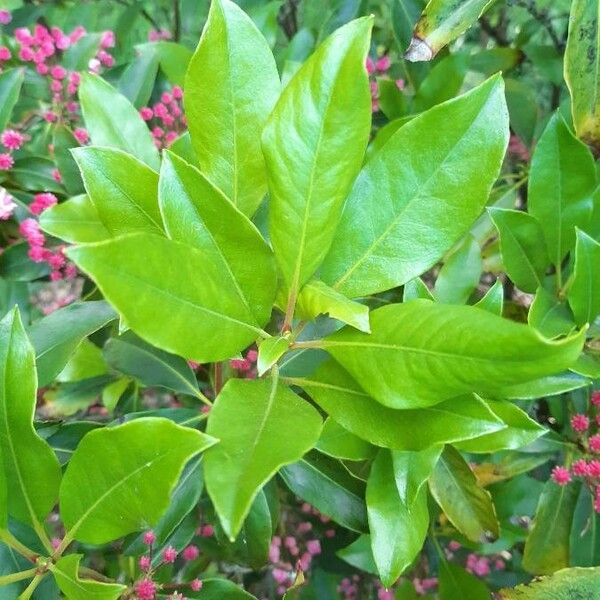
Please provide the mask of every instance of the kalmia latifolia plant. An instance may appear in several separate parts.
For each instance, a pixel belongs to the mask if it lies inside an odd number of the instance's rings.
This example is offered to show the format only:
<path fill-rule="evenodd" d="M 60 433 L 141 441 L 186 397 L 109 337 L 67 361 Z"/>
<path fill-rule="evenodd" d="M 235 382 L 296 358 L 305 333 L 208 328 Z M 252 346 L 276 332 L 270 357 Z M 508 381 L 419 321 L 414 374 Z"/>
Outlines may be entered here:
<path fill-rule="evenodd" d="M 600 197 L 596 158 L 600 152 L 600 42 L 597 0 L 489 2 L 485 0 L 326 0 L 10 2 L 0 4 L 0 600 L 229 600 L 600 599 Z"/>

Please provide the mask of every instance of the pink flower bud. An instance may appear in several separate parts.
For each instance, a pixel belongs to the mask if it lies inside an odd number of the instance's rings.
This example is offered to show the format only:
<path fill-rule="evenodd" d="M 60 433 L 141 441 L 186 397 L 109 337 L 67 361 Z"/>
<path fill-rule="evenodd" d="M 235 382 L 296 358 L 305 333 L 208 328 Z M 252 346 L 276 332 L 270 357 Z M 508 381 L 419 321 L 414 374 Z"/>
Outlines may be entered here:
<path fill-rule="evenodd" d="M 155 543 L 156 539 L 156 537 L 153 531 L 148 531 L 144 533 L 143 538 L 143 543 L 146 545 L 150 546 Z"/>
<path fill-rule="evenodd" d="M 589 419 L 586 415 L 582 414 L 575 414 L 571 419 L 571 425 L 573 430 L 580 433 L 586 431 L 589 427 Z"/>
<path fill-rule="evenodd" d="M 194 545 L 188 545 L 183 551 L 182 556 L 184 560 L 188 561 L 192 561 L 197 559 L 200 553 L 198 547 Z"/>
<path fill-rule="evenodd" d="M 14 161 L 11 155 L 7 153 L 0 153 L 0 171 L 6 171 L 11 169 L 14 164 Z"/>
<path fill-rule="evenodd" d="M 163 559 L 165 563 L 174 563 L 177 558 L 178 554 L 176 550 L 172 546 L 168 546 L 163 552 Z"/>
<path fill-rule="evenodd" d="M 555 466 L 551 474 L 552 479 L 559 485 L 562 486 L 567 485 L 571 480 L 571 476 L 569 471 L 567 468 L 560 466 Z"/>
<path fill-rule="evenodd" d="M 190 586 L 191 590 L 196 592 L 201 590 L 203 586 L 203 582 L 199 579 L 194 579 L 190 584 Z"/>

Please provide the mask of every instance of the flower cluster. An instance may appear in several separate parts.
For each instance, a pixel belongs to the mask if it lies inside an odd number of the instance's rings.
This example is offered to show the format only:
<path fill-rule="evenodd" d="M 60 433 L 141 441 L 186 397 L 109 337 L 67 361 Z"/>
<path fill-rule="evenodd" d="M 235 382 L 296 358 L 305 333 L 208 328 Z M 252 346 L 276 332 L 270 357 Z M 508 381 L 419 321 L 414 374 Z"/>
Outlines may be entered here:
<path fill-rule="evenodd" d="M 159 149 L 167 148 L 183 133 L 187 125 L 182 103 L 183 99 L 183 92 L 180 86 L 175 86 L 169 91 L 163 92 L 159 102 L 155 103 L 152 107 L 147 106 L 140 109 L 140 115 L 147 122 L 150 129 L 156 145 Z"/>
<path fill-rule="evenodd" d="M 372 105 L 372 112 L 377 112 L 380 110 L 379 95 L 379 86 L 376 77 L 386 76 L 391 66 L 391 60 L 389 55 L 384 55 L 375 60 L 370 57 L 367 58 L 366 65 L 367 72 L 370 77 L 370 86 Z M 404 87 L 404 83 L 402 79 L 396 80 L 396 84 L 401 91 Z"/>
<path fill-rule="evenodd" d="M 26 140 L 25 135 L 14 129 L 6 129 L 0 136 L 0 143 L 4 150 L 0 155 L 0 171 L 10 170 L 14 164 L 12 153 L 22 147 Z"/>
<path fill-rule="evenodd" d="M 17 206 L 13 198 L 4 188 L 0 187 L 0 220 L 8 220 L 12 215 Z"/>
<path fill-rule="evenodd" d="M 229 361 L 231 368 L 235 370 L 239 376 L 248 379 L 255 379 L 257 376 L 257 370 L 256 365 L 258 357 L 258 352 L 254 349 L 249 349 L 246 353 L 244 358 L 238 359 L 233 359 Z"/>

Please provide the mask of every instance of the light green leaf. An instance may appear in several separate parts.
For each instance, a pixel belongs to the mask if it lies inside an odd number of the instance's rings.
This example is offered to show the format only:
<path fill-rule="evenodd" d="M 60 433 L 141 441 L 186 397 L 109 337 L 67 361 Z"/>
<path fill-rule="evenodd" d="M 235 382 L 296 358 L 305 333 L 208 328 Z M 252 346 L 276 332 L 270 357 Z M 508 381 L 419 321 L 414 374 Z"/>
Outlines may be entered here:
<path fill-rule="evenodd" d="M 370 331 L 368 306 L 351 300 L 319 280 L 314 279 L 305 284 L 302 288 L 298 298 L 298 313 L 300 317 L 309 320 L 314 318 L 321 314 L 327 314 L 331 317 L 350 325 L 361 331 L 369 333 Z"/>
<path fill-rule="evenodd" d="M 579 493 L 580 483 L 576 481 L 564 486 L 557 485 L 552 479 L 546 482 L 537 507 L 533 525 L 525 544 L 523 559 L 523 567 L 529 572 L 535 574 L 550 574 L 569 565 L 570 549 L 570 532 Z"/>
<path fill-rule="evenodd" d="M 441 600 L 463 600 L 467 598 L 470 600 L 490 600 L 490 592 L 484 582 L 458 565 L 448 562 L 444 560 L 440 566 L 439 577 L 439 592 Z"/>
<path fill-rule="evenodd" d="M 485 206 L 492 186 L 499 172 L 508 141 L 508 116 L 503 94 L 503 83 L 499 77 L 494 77 L 464 95 L 437 106 L 402 126 L 367 163 L 359 175 L 349 196 L 330 251 L 322 266 L 320 276 L 323 281 L 348 297 L 356 297 L 384 291 L 403 284 L 421 274 L 437 263 L 468 230 Z"/>
<path fill-rule="evenodd" d="M 377 575 L 377 568 L 375 564 L 371 547 L 371 539 L 369 535 L 363 534 L 356 539 L 353 543 L 337 552 L 337 556 L 349 564 L 365 572 Z"/>
<path fill-rule="evenodd" d="M 421 112 L 430 108 L 442 102 L 452 99 L 459 94 L 469 66 L 469 58 L 466 54 L 460 53 L 456 53 L 448 56 L 440 60 L 431 70 L 419 86 L 412 103 L 412 112 Z"/>
<path fill-rule="evenodd" d="M 346 460 L 367 460 L 374 457 L 376 453 L 376 448 L 367 442 L 345 429 L 330 417 L 324 423 L 322 432 L 316 446 L 319 451 L 331 457 Z"/>
<path fill-rule="evenodd" d="M 277 379 L 257 381 L 230 379 L 225 385 L 210 412 L 207 424 L 207 434 L 220 440 L 219 444 L 205 454 L 205 477 L 207 489 L 226 533 L 233 542 L 238 533 L 254 499 L 262 487 L 282 466 L 298 460 L 317 442 L 322 426 L 321 417 L 316 410 L 286 387 L 278 384 Z M 284 433 L 290 430 L 294 431 L 293 437 Z"/>
<path fill-rule="evenodd" d="M 587 323 L 593 323 L 594 319 L 600 314 L 600 244 L 583 232 L 578 229 L 576 242 L 574 276 L 568 292 L 568 301 L 575 317 L 576 323 L 581 326 Z"/>
<path fill-rule="evenodd" d="M 572 600 L 576 598 L 589 598 L 594 600 L 600 587 L 600 568 L 577 568 L 561 569 L 550 576 L 537 579 L 527 584 L 519 585 L 511 589 L 503 589 L 498 592 L 498 600 L 549 600 L 553 597 L 557 600 Z"/>
<path fill-rule="evenodd" d="M 451 446 L 446 446 L 429 480 L 429 487 L 433 496 L 452 524 L 471 541 L 482 543 L 496 539 L 499 534 L 499 528 L 490 494 L 478 485 L 476 478 L 469 466 L 464 460 L 458 451 Z"/>
<path fill-rule="evenodd" d="M 159 62 L 159 58 L 154 48 L 149 45 L 143 45 L 136 48 L 136 55 L 122 72 L 118 84 L 119 92 L 122 94 L 138 109 L 147 104 L 151 97 L 158 72 Z"/>
<path fill-rule="evenodd" d="M 131 381 L 129 378 L 122 377 L 105 387 L 102 392 L 102 403 L 110 412 L 114 411 L 119 401 L 125 392 Z"/>
<path fill-rule="evenodd" d="M 407 302 L 411 300 L 420 298 L 422 299 L 434 301 L 434 298 L 430 290 L 420 277 L 412 279 L 404 284 L 403 295 L 403 302 Z"/>
<path fill-rule="evenodd" d="M 508 449 L 517 449 L 528 445 L 546 433 L 546 429 L 533 420 L 522 410 L 511 402 L 487 400 L 485 402 L 492 412 L 508 426 L 499 431 L 455 444 L 461 451 L 476 453 L 490 453 Z"/>
<path fill-rule="evenodd" d="M 429 61 L 445 46 L 457 38 L 476 22 L 483 13 L 491 4 L 493 0 L 462 0 L 455 2 L 448 0 L 430 0 L 415 27 L 410 45 L 404 55 L 405 59 L 411 61 Z"/>
<path fill-rule="evenodd" d="M 549 265 L 549 261 L 542 228 L 537 219 L 528 213 L 521 211 L 497 208 L 491 208 L 487 210 L 500 235 L 500 247 L 503 263 L 508 275 L 517 286 L 525 292 L 534 293 L 538 287 L 542 286 L 545 273 Z"/>
<path fill-rule="evenodd" d="M 528 206 L 530 214 L 537 219 L 543 230 L 552 264 L 559 266 L 566 253 L 575 245 L 575 227 L 584 228 L 589 222 L 592 212 L 592 196 L 597 186 L 596 171 L 592 154 L 584 144 L 575 138 L 558 112 L 550 120 L 536 146 L 532 159 L 529 177 L 528 192 Z"/>
<path fill-rule="evenodd" d="M 127 333 L 117 338 L 111 338 L 104 346 L 104 356 L 108 364 L 114 369 L 126 375 L 136 378 L 147 386 L 160 386 L 181 394 L 185 394 L 198 397 L 199 393 L 197 381 L 193 371 L 185 360 L 178 356 L 173 355 L 158 349 L 144 342 L 128 331 Z"/>
<path fill-rule="evenodd" d="M 208 20 L 186 76 L 184 102 L 192 141 L 202 173 L 217 185 L 244 214 L 253 215 L 266 192 L 266 178 L 264 161 L 260 147 L 260 134 L 279 95 L 280 85 L 276 64 L 268 44 L 249 17 L 234 3 L 228 0 L 217 0 L 212 2 Z"/>
<path fill-rule="evenodd" d="M 368 396 L 341 366 L 331 360 L 322 365 L 311 378 L 290 380 L 305 389 L 315 402 L 343 427 L 363 439 L 375 445 L 392 449 L 417 451 L 424 450 L 435 444 L 449 443 L 474 437 L 502 429 L 504 425 L 479 398 L 468 396 L 455 398 L 428 408 L 408 410 L 397 410 L 386 407 Z"/>
<path fill-rule="evenodd" d="M 230 358 L 263 334 L 253 315 L 239 301 L 238 293 L 224 278 L 219 266 L 206 260 L 204 253 L 190 246 L 154 234 L 137 233 L 94 244 L 70 248 L 66 253 L 78 266 L 95 280 L 105 297 L 119 312 L 132 330 L 145 340 L 167 351 L 198 362 L 211 362 Z"/>
<path fill-rule="evenodd" d="M 322 513 L 348 529 L 361 533 L 368 531 L 366 506 L 364 502 L 365 488 L 364 482 L 350 474 L 342 462 L 315 451 L 306 455 L 301 461 L 285 467 L 279 473 L 288 487 L 296 496 L 309 503 Z"/>
<path fill-rule="evenodd" d="M 63 369 L 81 341 L 113 320 L 117 318 L 115 311 L 104 301 L 90 301 L 75 303 L 58 310 L 34 323 L 30 328 L 28 334 L 35 349 L 37 370 L 40 387 L 49 384 L 54 378 Z"/>
<path fill-rule="evenodd" d="M 412 32 L 426 3 L 422 0 L 393 0 L 391 10 L 392 24 L 393 32 L 401 49 L 408 47 L 412 37 Z"/>
<path fill-rule="evenodd" d="M 267 166 L 270 192 L 270 235 L 289 295 L 289 305 L 294 305 L 301 287 L 314 274 L 330 247 L 342 209 L 342 205 L 361 166 L 370 131 L 371 105 L 367 73 L 364 67 L 372 25 L 372 18 L 362 18 L 345 25 L 330 36 L 303 65 L 286 87 L 268 121 L 263 134 L 262 144 Z M 351 123 L 351 127 L 341 125 Z"/>
<path fill-rule="evenodd" d="M 157 173 L 132 156 L 114 148 L 84 147 L 74 150 L 73 155 L 80 169 L 88 196 L 93 204 L 104 227 L 113 235 L 142 231 L 154 233 L 163 233 L 158 202 L 158 177 Z"/>
<path fill-rule="evenodd" d="M 275 264 L 272 252 L 252 223 L 216 188 L 196 169 L 172 153 L 166 152 L 161 169 L 159 187 L 159 202 L 165 229 L 171 239 L 193 246 L 203 253 L 205 262 L 210 262 L 219 273 L 219 285 L 235 291 L 239 303 L 262 324 L 269 320 L 277 287 Z"/>
<path fill-rule="evenodd" d="M 434 446 L 418 452 L 392 450 L 391 455 L 393 472 L 393 476 L 395 480 L 397 491 L 402 502 L 408 507 L 412 507 L 418 496 L 423 486 L 429 478 L 441 454 L 443 447 L 441 446 Z"/>
<path fill-rule="evenodd" d="M 136 109 L 127 99 L 98 75 L 84 74 L 79 88 L 79 98 L 85 123 L 93 144 L 97 146 L 106 146 L 118 148 L 132 155 L 153 169 L 159 169 L 159 155 L 149 130 Z"/>
<path fill-rule="evenodd" d="M 504 388 L 498 395 L 503 398 L 533 400 L 543 397 L 558 395 L 588 386 L 590 383 L 588 379 L 572 372 L 567 371 L 553 376 L 549 376 L 534 380 L 533 381 Z"/>
<path fill-rule="evenodd" d="M 186 596 L 191 599 L 208 600 L 238 600 L 256 600 L 256 598 L 231 581 L 223 579 L 203 579 L 203 586 L 201 592 L 194 592 L 186 591 Z"/>
<path fill-rule="evenodd" d="M 127 589 L 127 585 L 104 583 L 96 581 L 80 579 L 78 572 L 82 555 L 70 554 L 61 558 L 54 564 L 51 563 L 49 569 L 67 600 L 116 600 L 122 596 Z"/>
<path fill-rule="evenodd" d="M 198 431 L 180 426 L 167 419 L 155 418 L 141 418 L 116 427 L 97 429 L 87 434 L 79 444 L 68 465 L 60 490 L 61 513 L 67 532 L 64 544 L 72 539 L 91 544 L 103 544 L 128 534 L 155 526 L 169 505 L 170 496 L 187 461 L 213 444 L 216 440 Z"/>
<path fill-rule="evenodd" d="M 530 307 L 528 315 L 528 321 L 530 325 L 536 329 L 544 336 L 548 338 L 554 338 L 562 335 L 566 335 L 573 331 L 576 327 L 573 315 L 567 304 L 562 302 L 553 294 L 542 287 L 537 289 L 535 297 Z"/>
<path fill-rule="evenodd" d="M 498 317 L 486 311 L 470 306 L 452 306 L 436 304 L 426 300 L 415 300 L 405 304 L 388 305 L 371 312 L 372 334 L 365 334 L 346 328 L 328 337 L 322 342 L 323 346 L 356 380 L 374 398 L 386 406 L 403 409 L 430 406 L 464 393 L 497 391 L 505 386 L 523 382 L 559 372 L 574 363 L 581 351 L 585 335 L 584 330 L 572 337 L 557 341 L 546 340 L 530 327 Z"/>
<path fill-rule="evenodd" d="M 41 229 L 51 235 L 71 243 L 86 243 L 100 241 L 110 238 L 111 234 L 101 221 L 97 209 L 87 195 L 82 194 L 55 205 L 46 210 L 40 215 L 39 222 Z"/>
<path fill-rule="evenodd" d="M 600 144 L 600 80 L 598 76 L 600 69 L 600 25 L 598 15 L 598 6 L 596 0 L 574 0 L 571 4 L 568 36 L 564 60 L 564 76 L 570 91 L 573 120 L 578 137 L 597 148 Z"/>
<path fill-rule="evenodd" d="M 79 381 L 103 375 L 107 373 L 107 365 L 102 354 L 102 350 L 88 339 L 84 338 L 80 343 L 64 368 L 56 377 L 57 382 L 68 382 Z"/>
<path fill-rule="evenodd" d="M 437 301 L 446 304 L 465 304 L 478 285 L 481 276 L 482 268 L 481 249 L 479 245 L 469 234 L 452 253 L 447 259 L 440 270 L 435 284 L 434 295 Z"/>
<path fill-rule="evenodd" d="M 474 306 L 483 310 L 486 310 L 498 316 L 502 316 L 504 303 L 504 291 L 502 283 L 500 280 L 496 280 L 492 287 L 488 289 L 486 293 Z"/>
<path fill-rule="evenodd" d="M 0 131 L 4 131 L 11 119 L 12 112 L 14 107 L 18 101 L 25 74 L 25 70 L 21 68 L 15 68 L 6 70 L 0 74 Z"/>
<path fill-rule="evenodd" d="M 62 182 L 69 195 L 82 194 L 84 190 L 83 183 L 77 166 L 71 154 L 70 150 L 80 145 L 69 128 L 62 124 L 58 124 L 54 128 L 52 141 L 54 150 L 54 158 L 61 177 Z"/>
<path fill-rule="evenodd" d="M 257 365 L 258 375 L 261 376 L 271 368 L 285 353 L 288 349 L 291 343 L 289 336 L 282 336 L 280 337 L 271 337 L 264 340 L 258 345 L 258 356 Z"/>
<path fill-rule="evenodd" d="M 173 42 L 165 41 L 160 41 L 147 45 L 152 45 L 160 61 L 160 67 L 172 85 L 184 86 L 186 72 L 193 54 L 191 50 L 185 45 Z"/>
<path fill-rule="evenodd" d="M 6 512 L 19 521 L 32 525 L 37 532 L 44 529 L 41 524 L 56 503 L 61 477 L 59 462 L 49 445 L 38 436 L 33 427 L 33 420 L 37 398 L 37 382 L 34 351 L 23 328 L 18 310 L 15 306 L 0 322 L 0 494 L 4 501 L 0 510 L 0 527 L 6 527 Z"/>
<path fill-rule="evenodd" d="M 429 516 L 427 504 L 427 494 L 424 488 L 419 492 L 411 505 L 407 505 L 401 498 L 395 484 L 393 463 L 389 450 L 381 449 L 373 463 L 367 483 L 366 497 L 372 552 L 381 581 L 385 587 L 391 587 L 403 572 L 414 560 L 424 544 L 429 523 Z"/>

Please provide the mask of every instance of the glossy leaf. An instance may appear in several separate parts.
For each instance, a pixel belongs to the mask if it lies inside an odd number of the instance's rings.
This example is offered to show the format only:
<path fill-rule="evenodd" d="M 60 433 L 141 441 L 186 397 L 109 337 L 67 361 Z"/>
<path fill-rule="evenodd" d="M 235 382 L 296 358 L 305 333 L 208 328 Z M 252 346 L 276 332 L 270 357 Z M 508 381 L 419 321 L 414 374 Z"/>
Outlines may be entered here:
<path fill-rule="evenodd" d="M 152 44 L 160 62 L 160 68 L 165 74 L 170 83 L 174 85 L 184 86 L 186 72 L 193 54 L 189 48 L 182 44 L 163 40 Z"/>
<path fill-rule="evenodd" d="M 523 558 L 523 567 L 529 572 L 535 574 L 550 574 L 569 565 L 570 551 L 570 532 L 579 493 L 580 483 L 574 482 L 565 486 L 559 486 L 552 479 L 546 483 L 538 504 L 533 525 L 526 541 Z"/>
<path fill-rule="evenodd" d="M 491 0 L 462 0 L 458 3 L 447 0 L 430 0 L 415 27 L 410 45 L 403 57 L 408 61 L 429 61 L 445 46 L 462 34 L 472 25 L 491 4 Z"/>
<path fill-rule="evenodd" d="M 582 348 L 585 331 L 560 341 L 546 340 L 530 327 L 507 320 L 470 306 L 444 306 L 424 300 L 415 300 L 405 304 L 389 305 L 371 312 L 372 334 L 368 335 L 347 328 L 328 337 L 323 343 L 324 348 L 377 400 L 388 407 L 405 409 L 430 406 L 461 394 L 473 392 L 494 392 L 507 385 L 519 383 L 559 372 L 574 363 Z M 481 330 L 487 332 L 484 339 L 480 334 Z"/>
<path fill-rule="evenodd" d="M 502 316 L 504 305 L 504 291 L 503 286 L 500 280 L 496 280 L 492 287 L 488 289 L 486 293 L 474 306 L 492 313 L 498 316 Z"/>
<path fill-rule="evenodd" d="M 412 507 L 423 487 L 429 478 L 439 458 L 442 451 L 442 446 L 433 446 L 419 452 L 403 451 L 399 451 L 395 450 L 391 451 L 392 468 L 398 494 L 402 502 L 408 507 Z"/>
<path fill-rule="evenodd" d="M 4 131 L 11 119 L 12 112 L 19 98 L 21 88 L 23 84 L 25 73 L 24 69 L 16 68 L 3 71 L 0 75 L 0 131 Z"/>
<path fill-rule="evenodd" d="M 279 95 L 280 85 L 276 65 L 269 46 L 250 18 L 231 0 L 216 0 L 212 5 L 202 37 L 189 66 L 186 77 L 185 107 L 192 141 L 203 174 L 217 185 L 242 213 L 253 215 L 266 192 L 266 178 L 264 161 L 260 148 L 260 134 Z"/>
<path fill-rule="evenodd" d="M 0 436 L 0 498 L 4 501 L 0 509 L 0 527 L 6 528 L 7 513 L 19 521 L 33 525 L 39 532 L 42 523 L 56 502 L 61 476 L 58 460 L 48 444 L 39 437 L 32 426 L 36 402 L 37 382 L 34 351 L 23 328 L 18 310 L 16 307 L 0 321 L 0 427 L 2 432 Z"/>
<path fill-rule="evenodd" d="M 471 226 L 484 206 L 501 165 L 508 140 L 508 117 L 503 94 L 503 82 L 494 77 L 464 95 L 435 107 L 403 125 L 367 163 L 359 175 L 349 196 L 330 251 L 321 269 L 321 279 L 348 297 L 357 297 L 387 290 L 403 284 L 421 274 L 440 260 Z"/>
<path fill-rule="evenodd" d="M 264 340 L 259 344 L 258 349 L 257 371 L 259 376 L 261 376 L 271 368 L 287 351 L 290 345 L 291 341 L 287 336 L 281 336 L 279 337 L 271 337 Z"/>
<path fill-rule="evenodd" d="M 40 216 L 39 221 L 41 229 L 53 236 L 71 243 L 86 243 L 100 241 L 110 238 L 111 234 L 102 222 L 95 206 L 86 194 L 76 196 L 47 209 Z"/>
<path fill-rule="evenodd" d="M 429 486 L 431 493 L 450 521 L 459 531 L 472 541 L 482 543 L 496 539 L 499 534 L 499 528 L 491 498 L 488 492 L 479 486 L 475 476 L 458 451 L 451 446 L 446 446 L 429 479 Z"/>
<path fill-rule="evenodd" d="M 542 286 L 545 273 L 549 265 L 549 260 L 546 249 L 543 230 L 536 218 L 526 212 L 499 208 L 490 208 L 489 213 L 500 235 L 500 247 L 504 266 L 508 275 L 517 286 L 525 292 L 534 293 L 538 287 Z"/>
<path fill-rule="evenodd" d="M 393 32 L 401 49 L 408 47 L 412 37 L 412 32 L 414 27 L 417 22 L 425 4 L 422 0 L 393 0 L 391 12 Z"/>
<path fill-rule="evenodd" d="M 145 340 L 169 352 L 200 362 L 209 362 L 230 358 L 263 334 L 253 315 L 239 302 L 237 290 L 224 279 L 219 266 L 207 261 L 204 253 L 194 247 L 151 234 L 137 233 L 95 244 L 70 248 L 66 253 L 79 267 L 93 278 L 109 302 L 117 309 L 131 329 Z"/>
<path fill-rule="evenodd" d="M 133 532 L 152 527 L 157 523 L 169 505 L 170 496 L 186 463 L 194 456 L 218 441 L 196 430 L 182 427 L 166 419 L 152 418 L 141 418 L 116 427 L 94 430 L 85 436 L 71 458 L 60 489 L 61 514 L 67 530 L 66 539 L 75 539 L 84 543 L 103 544 Z M 122 509 L 125 505 L 129 508 L 125 513 Z"/>
<path fill-rule="evenodd" d="M 530 307 L 528 315 L 528 323 L 546 337 L 553 338 L 563 335 L 567 335 L 574 330 L 576 326 L 573 315 L 568 305 L 562 302 L 553 294 L 542 287 L 537 289 L 535 297 Z"/>
<path fill-rule="evenodd" d="M 350 376 L 347 372 L 333 361 L 329 361 L 321 366 L 314 376 L 293 381 L 306 390 L 319 406 L 343 427 L 363 439 L 375 445 L 392 449 L 417 451 L 424 450 L 433 445 L 453 442 L 476 437 L 485 433 L 497 431 L 505 427 L 481 400 L 467 396 L 452 399 L 428 408 L 409 410 L 397 410 L 386 407 L 369 397 Z"/>
<path fill-rule="evenodd" d="M 79 89 L 79 98 L 83 115 L 88 132 L 94 145 L 118 148 L 135 157 L 153 169 L 157 169 L 159 165 L 159 155 L 149 130 L 136 109 L 129 100 L 98 75 L 84 74 Z"/>
<path fill-rule="evenodd" d="M 220 274 L 218 281 L 222 288 L 235 290 L 239 303 L 261 323 L 266 322 L 270 316 L 277 285 L 274 259 L 272 252 L 252 223 L 216 188 L 196 169 L 171 153 L 166 152 L 161 169 L 159 187 L 159 204 L 166 232 L 171 239 L 191 245 L 203 252 L 206 262 L 210 262 Z"/>
<path fill-rule="evenodd" d="M 322 426 L 322 421 L 317 411 L 293 392 L 278 383 L 277 379 L 257 381 L 230 379 L 223 388 L 210 412 L 207 425 L 207 434 L 220 440 L 219 444 L 205 454 L 205 476 L 207 489 L 226 533 L 231 540 L 235 539 L 254 499 L 262 487 L 282 466 L 298 460 L 317 442 Z M 294 436 L 282 436 L 281 432 L 294 429 Z"/>
<path fill-rule="evenodd" d="M 586 142 L 598 148 L 600 144 L 600 81 L 597 76 L 600 69 L 600 24 L 598 20 L 598 8 L 595 0 L 574 0 L 571 5 L 568 35 L 564 61 L 564 74 L 571 96 L 571 105 L 574 125 L 578 136 Z"/>
<path fill-rule="evenodd" d="M 156 233 L 162 233 L 162 228 L 157 196 L 158 177 L 156 172 L 132 156 L 114 148 L 84 147 L 74 151 L 73 155 L 80 169 L 88 196 L 94 206 L 103 225 L 113 235 L 141 231 Z"/>
<path fill-rule="evenodd" d="M 568 600 L 578 598 L 594 598 L 600 585 L 600 568 L 577 568 L 561 569 L 549 577 L 538 578 L 528 584 L 521 584 L 512 589 L 503 589 L 498 592 L 499 600 L 547 600 L 554 597 L 558 600 Z"/>
<path fill-rule="evenodd" d="M 351 300 L 319 280 L 311 280 L 303 286 L 298 298 L 298 314 L 303 318 L 312 319 L 321 314 L 327 314 L 331 317 L 350 325 L 361 331 L 369 333 L 370 331 L 368 306 Z"/>
<path fill-rule="evenodd" d="M 284 90 L 263 132 L 262 146 L 267 166 L 270 195 L 270 233 L 273 246 L 292 303 L 294 303 L 301 287 L 315 273 L 331 244 L 341 212 L 343 203 L 360 168 L 369 137 L 371 105 L 367 73 L 364 67 L 373 19 L 364 18 L 352 22 L 333 33 L 303 65 Z M 342 127 L 341 123 L 352 123 L 352 127 Z"/>
<path fill-rule="evenodd" d="M 127 589 L 127 586 L 119 584 L 104 583 L 96 581 L 80 579 L 78 572 L 82 555 L 72 554 L 61 557 L 55 564 L 51 564 L 49 570 L 53 575 L 60 589 L 68 600 L 116 600 L 121 597 Z"/>
<path fill-rule="evenodd" d="M 452 99 L 459 94 L 467 72 L 469 64 L 468 58 L 465 54 L 457 53 L 448 56 L 441 60 L 432 68 L 419 86 L 412 103 L 412 111 L 416 113 L 424 111 L 442 102 Z"/>
<path fill-rule="evenodd" d="M 564 256 L 575 245 L 575 227 L 584 228 L 589 222 L 592 212 L 592 195 L 597 185 L 594 161 L 591 153 L 585 145 L 575 138 L 560 115 L 556 113 L 550 120 L 538 142 L 531 163 L 528 191 L 528 206 L 530 214 L 538 220 L 543 231 L 551 260 L 554 265 L 560 265 Z"/>
<path fill-rule="evenodd" d="M 372 466 L 367 484 L 366 497 L 372 551 L 381 581 L 385 587 L 390 587 L 413 561 L 423 546 L 429 525 L 429 517 L 426 492 L 423 488 L 417 495 L 411 505 L 407 505 L 401 498 L 395 484 L 392 458 L 388 450 L 380 450 Z"/>
<path fill-rule="evenodd" d="M 353 543 L 337 552 L 336 555 L 349 564 L 363 571 L 376 575 L 377 573 L 377 568 L 375 564 L 371 547 L 371 539 L 369 535 L 363 534 L 356 539 Z"/>
<path fill-rule="evenodd" d="M 118 317 L 113 309 L 104 301 L 89 301 L 80 303 L 75 303 L 56 311 L 34 323 L 29 330 L 29 336 L 35 349 L 39 385 L 44 386 L 51 382 L 54 377 L 60 373 L 82 340 Z"/>
<path fill-rule="evenodd" d="M 435 298 L 439 302 L 447 304 L 464 304 L 475 290 L 480 280 L 482 270 L 481 249 L 479 245 L 471 236 L 467 236 L 445 261 L 439 272 L 434 291 Z"/>
<path fill-rule="evenodd" d="M 322 432 L 316 446 L 319 451 L 335 458 L 349 460 L 366 460 L 374 457 L 376 453 L 376 448 L 367 442 L 345 429 L 332 419 L 328 418 L 324 424 Z"/>
<path fill-rule="evenodd" d="M 577 324 L 581 326 L 587 323 L 593 323 L 594 319 L 600 314 L 600 280 L 597 276 L 600 272 L 600 244 L 583 232 L 578 230 L 576 243 L 575 256 L 574 276 L 568 292 L 568 300 Z"/>
<path fill-rule="evenodd" d="M 124 95 L 136 108 L 140 108 L 146 105 L 150 99 L 158 72 L 159 64 L 159 57 L 152 46 L 142 46 L 137 48 L 136 56 L 127 66 L 123 71 L 119 80 L 118 86 L 120 93 Z"/>
<path fill-rule="evenodd" d="M 54 156 L 62 181 L 69 195 L 76 195 L 84 192 L 83 183 L 77 165 L 73 159 L 70 150 L 80 145 L 70 130 L 65 125 L 57 125 L 54 130 L 53 138 Z"/>

